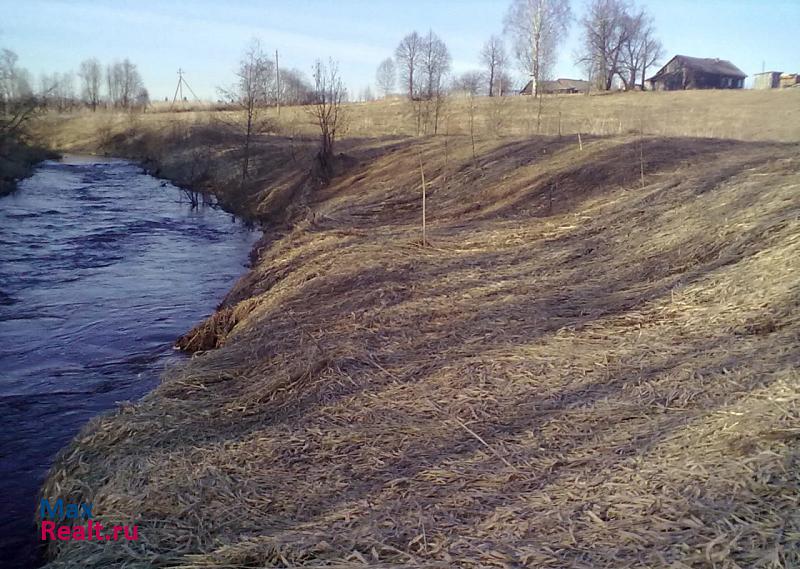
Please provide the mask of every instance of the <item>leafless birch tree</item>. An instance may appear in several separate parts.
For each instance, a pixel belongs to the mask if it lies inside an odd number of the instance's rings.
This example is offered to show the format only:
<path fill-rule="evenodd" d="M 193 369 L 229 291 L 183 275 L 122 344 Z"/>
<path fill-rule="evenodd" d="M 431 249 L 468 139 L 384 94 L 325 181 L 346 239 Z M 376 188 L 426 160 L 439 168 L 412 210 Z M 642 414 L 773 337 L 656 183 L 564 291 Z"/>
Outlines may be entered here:
<path fill-rule="evenodd" d="M 515 55 L 521 68 L 530 76 L 532 83 L 532 95 L 539 96 L 541 83 L 548 78 L 556 59 L 558 46 L 564 40 L 571 17 L 571 10 L 568 0 L 513 0 L 505 19 L 505 31 L 511 35 Z"/>
<path fill-rule="evenodd" d="M 108 66 L 106 74 L 107 89 L 109 102 L 112 106 L 127 110 L 131 109 L 144 88 L 142 79 L 136 65 L 126 58 L 121 62 L 117 62 Z"/>
<path fill-rule="evenodd" d="M 423 43 L 422 38 L 415 30 L 402 39 L 395 51 L 395 58 L 399 71 L 400 79 L 404 87 L 405 92 L 409 99 L 414 99 L 418 96 L 419 86 L 419 73 L 422 61 Z"/>
<path fill-rule="evenodd" d="M 392 58 L 385 58 L 380 64 L 377 69 L 376 78 L 377 87 L 382 91 L 384 97 L 388 96 L 394 89 L 396 80 L 396 71 L 394 62 Z"/>
<path fill-rule="evenodd" d="M 235 125 L 241 129 L 244 136 L 241 178 L 242 186 L 246 181 L 249 175 L 253 137 L 266 129 L 267 124 L 259 118 L 262 108 L 266 106 L 269 96 L 269 86 L 274 77 L 274 65 L 270 57 L 263 50 L 259 41 L 254 39 L 246 48 L 236 73 L 237 81 L 234 86 L 226 90 L 221 90 L 221 94 L 232 104 L 242 110 L 242 120 Z"/>
<path fill-rule="evenodd" d="M 339 75 L 338 64 L 332 59 L 326 64 L 317 59 L 313 69 L 314 91 L 314 101 L 310 108 L 311 114 L 320 131 L 320 147 L 317 154 L 318 163 L 323 176 L 328 177 L 333 173 L 333 167 L 334 145 L 337 138 L 342 132 L 346 126 L 346 119 L 343 104 L 346 99 L 346 90 Z"/>
<path fill-rule="evenodd" d="M 488 81 L 488 96 L 492 98 L 496 93 L 502 95 L 502 93 L 497 93 L 498 80 L 502 75 L 505 70 L 507 60 L 504 45 L 502 40 L 499 36 L 492 35 L 482 48 L 480 55 L 481 61 L 485 67 L 486 78 Z"/>
<path fill-rule="evenodd" d="M 79 76 L 81 80 L 82 88 L 81 87 L 83 101 L 91 108 L 94 113 L 100 102 L 100 93 L 102 81 L 102 68 L 100 63 L 96 58 L 92 58 L 82 61 L 79 68 Z"/>

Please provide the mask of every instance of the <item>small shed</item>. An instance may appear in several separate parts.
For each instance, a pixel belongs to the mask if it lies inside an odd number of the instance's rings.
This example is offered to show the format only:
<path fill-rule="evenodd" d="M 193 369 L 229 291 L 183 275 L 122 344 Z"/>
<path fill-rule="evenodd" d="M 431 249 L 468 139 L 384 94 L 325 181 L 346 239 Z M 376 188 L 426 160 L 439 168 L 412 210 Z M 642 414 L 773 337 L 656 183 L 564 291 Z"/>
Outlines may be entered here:
<path fill-rule="evenodd" d="M 793 74 L 787 73 L 780 76 L 779 84 L 780 88 L 800 87 L 800 74 Z"/>
<path fill-rule="evenodd" d="M 760 73 L 754 75 L 753 89 L 774 89 L 780 87 L 781 72 L 775 71 L 769 71 Z"/>
<path fill-rule="evenodd" d="M 741 89 L 744 85 L 744 79 L 748 76 L 729 61 L 712 58 L 700 58 L 676 55 L 653 76 L 647 80 L 653 90 L 717 89 Z"/>
<path fill-rule="evenodd" d="M 546 94 L 566 94 L 585 93 L 589 91 L 590 83 L 587 81 L 576 79 L 559 78 L 554 81 L 542 81 L 540 92 Z M 532 81 L 529 81 L 520 92 L 521 95 L 532 95 Z"/>

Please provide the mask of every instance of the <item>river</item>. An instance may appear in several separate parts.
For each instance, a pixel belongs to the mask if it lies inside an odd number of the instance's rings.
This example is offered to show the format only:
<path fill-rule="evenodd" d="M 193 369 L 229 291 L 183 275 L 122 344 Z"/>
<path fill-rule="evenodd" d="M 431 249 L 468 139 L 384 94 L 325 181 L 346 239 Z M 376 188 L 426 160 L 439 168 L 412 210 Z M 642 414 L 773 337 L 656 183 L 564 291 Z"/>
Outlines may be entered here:
<path fill-rule="evenodd" d="M 4 567 L 31 567 L 41 563 L 38 537 L 33 521 L 38 490 L 55 455 L 89 419 L 116 406 L 117 402 L 136 400 L 156 386 L 163 369 L 185 357 L 171 349 L 174 339 L 211 313 L 238 276 L 244 272 L 250 249 L 259 235 L 222 210 L 206 207 L 192 208 L 177 187 L 148 175 L 138 165 L 123 160 L 73 156 L 44 163 L 32 177 L 21 182 L 17 192 L 0 199 L 0 496 L 4 506 L 0 522 L 0 559 Z"/>

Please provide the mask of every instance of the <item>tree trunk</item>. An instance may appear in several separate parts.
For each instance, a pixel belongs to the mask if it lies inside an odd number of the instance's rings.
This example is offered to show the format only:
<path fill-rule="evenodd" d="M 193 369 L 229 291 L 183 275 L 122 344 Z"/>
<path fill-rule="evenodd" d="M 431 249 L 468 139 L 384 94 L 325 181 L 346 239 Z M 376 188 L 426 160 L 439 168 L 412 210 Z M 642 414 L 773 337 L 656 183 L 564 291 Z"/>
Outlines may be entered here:
<path fill-rule="evenodd" d="M 646 52 L 645 54 L 645 58 L 642 64 L 641 82 L 641 86 L 642 90 L 645 90 L 646 72 L 647 67 L 646 58 Z"/>

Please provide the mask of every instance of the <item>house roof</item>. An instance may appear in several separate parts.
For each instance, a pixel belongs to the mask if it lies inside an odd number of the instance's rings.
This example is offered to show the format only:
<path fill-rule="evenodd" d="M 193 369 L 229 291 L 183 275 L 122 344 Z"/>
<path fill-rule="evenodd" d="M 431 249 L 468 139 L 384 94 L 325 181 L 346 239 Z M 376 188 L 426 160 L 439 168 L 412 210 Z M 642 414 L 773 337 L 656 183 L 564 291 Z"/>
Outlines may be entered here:
<path fill-rule="evenodd" d="M 742 78 L 748 77 L 747 75 L 729 61 L 712 58 L 699 58 L 680 55 L 676 55 L 655 74 L 650 80 L 659 78 L 673 60 L 678 60 L 683 66 L 706 73 Z"/>
<path fill-rule="evenodd" d="M 677 60 L 686 67 L 705 73 L 710 73 L 716 75 L 725 75 L 729 77 L 737 77 L 744 79 L 748 75 L 731 62 L 723 59 L 717 59 L 709 57 L 690 57 L 687 55 L 677 55 L 671 59 L 654 75 L 648 80 L 657 79 L 673 60 Z"/>
<path fill-rule="evenodd" d="M 560 78 L 552 81 L 542 81 L 542 90 L 547 91 L 568 90 L 573 89 L 579 91 L 584 91 L 588 89 L 590 85 L 588 81 L 573 79 Z M 522 94 L 530 94 L 532 82 L 530 80 L 521 91 Z"/>
<path fill-rule="evenodd" d="M 590 85 L 588 81 L 576 79 L 570 79 L 560 78 L 556 80 L 560 88 L 565 89 L 586 90 Z"/>

